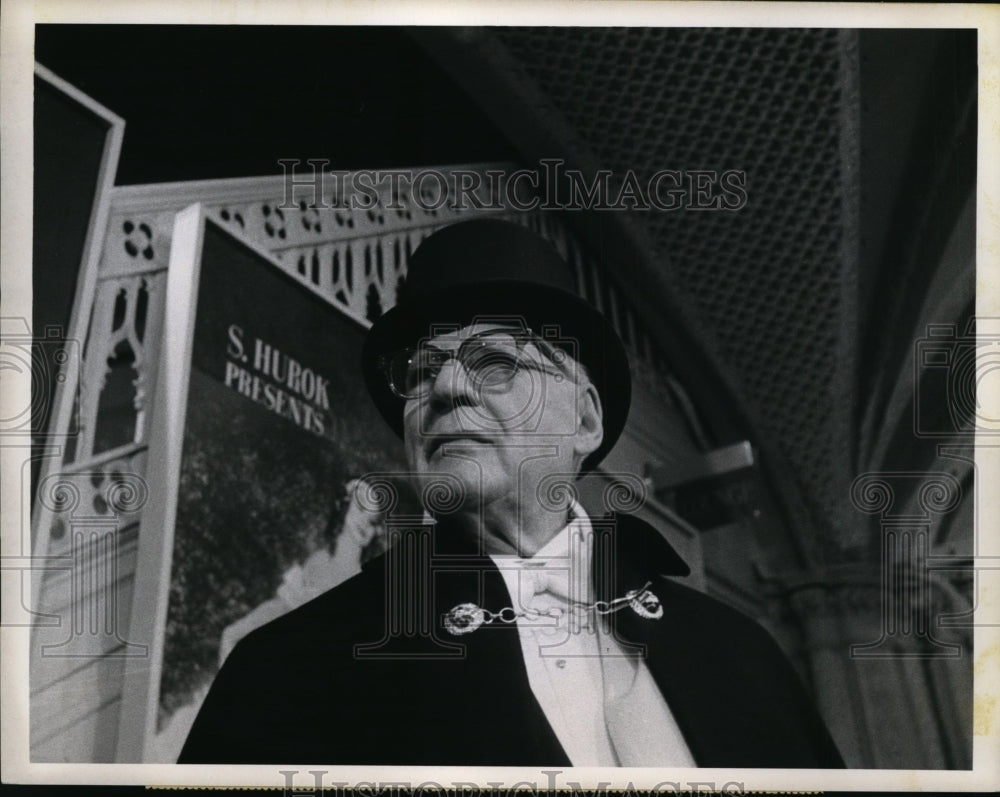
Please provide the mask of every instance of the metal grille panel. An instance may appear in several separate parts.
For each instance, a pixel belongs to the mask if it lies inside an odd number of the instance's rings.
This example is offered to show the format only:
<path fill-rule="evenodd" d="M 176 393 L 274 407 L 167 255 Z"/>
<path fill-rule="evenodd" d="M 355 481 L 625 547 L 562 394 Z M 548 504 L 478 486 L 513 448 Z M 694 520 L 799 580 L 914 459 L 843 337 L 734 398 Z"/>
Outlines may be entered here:
<path fill-rule="evenodd" d="M 664 266 L 694 321 L 735 377 L 764 444 L 778 445 L 797 475 L 805 498 L 835 531 L 848 496 L 850 407 L 847 363 L 830 353 L 844 351 L 842 335 L 852 335 L 853 302 L 844 304 L 850 271 L 843 262 L 845 181 L 843 128 L 845 51 L 843 35 L 834 30 L 533 28 L 497 30 L 496 36 L 552 105 L 539 112 L 560 114 L 577 137 L 575 145 L 621 177 L 628 169 L 638 173 L 642 186 L 657 169 L 744 170 L 748 203 L 739 212 L 682 210 L 650 213 L 643 220 L 655 250 L 648 254 Z"/>

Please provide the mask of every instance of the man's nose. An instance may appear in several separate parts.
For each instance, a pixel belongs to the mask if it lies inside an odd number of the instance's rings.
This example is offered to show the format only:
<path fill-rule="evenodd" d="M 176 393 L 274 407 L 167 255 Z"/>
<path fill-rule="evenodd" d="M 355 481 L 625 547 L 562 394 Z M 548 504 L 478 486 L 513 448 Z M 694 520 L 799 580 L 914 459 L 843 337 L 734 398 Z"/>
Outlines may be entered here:
<path fill-rule="evenodd" d="M 451 404 L 471 404 L 476 402 L 476 393 L 469 375 L 464 365 L 456 358 L 452 358 L 441 367 L 432 383 L 430 396 L 432 400 L 447 402 Z"/>

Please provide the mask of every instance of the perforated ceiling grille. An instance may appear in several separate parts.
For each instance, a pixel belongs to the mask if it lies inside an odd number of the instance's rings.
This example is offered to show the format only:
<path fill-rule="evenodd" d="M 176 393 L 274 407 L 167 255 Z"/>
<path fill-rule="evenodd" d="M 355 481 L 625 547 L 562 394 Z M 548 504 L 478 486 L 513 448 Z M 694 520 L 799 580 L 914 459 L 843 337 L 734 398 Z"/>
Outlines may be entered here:
<path fill-rule="evenodd" d="M 845 232 L 842 197 L 855 195 L 845 181 L 854 177 L 843 169 L 842 104 L 853 102 L 846 64 L 851 42 L 836 31 L 661 29 L 533 29 L 496 30 L 512 61 L 539 88 L 578 139 L 571 144 L 620 176 L 630 169 L 638 173 L 642 185 L 658 169 L 744 170 L 748 204 L 738 212 L 652 211 L 641 218 L 655 250 L 648 254 L 667 269 L 679 296 L 736 381 L 765 444 L 779 446 L 799 481 L 803 497 L 825 521 L 828 543 L 834 543 L 848 496 L 850 405 L 849 366 L 840 357 L 843 334 L 852 334 L 853 302 L 844 303 L 847 274 L 841 255 Z"/>

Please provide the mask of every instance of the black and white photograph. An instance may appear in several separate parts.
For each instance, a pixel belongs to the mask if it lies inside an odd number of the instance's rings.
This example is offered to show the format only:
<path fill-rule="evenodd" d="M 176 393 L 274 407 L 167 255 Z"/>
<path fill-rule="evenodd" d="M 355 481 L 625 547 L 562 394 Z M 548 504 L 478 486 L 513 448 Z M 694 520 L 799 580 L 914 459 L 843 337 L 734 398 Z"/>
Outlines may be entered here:
<path fill-rule="evenodd" d="M 528 7 L 288 5 L 155 2 L 155 12 L 14 3 L 5 21 L 2 346 L 4 782 L 261 786 L 294 794 L 348 787 L 489 790 L 491 782 L 533 789 L 619 788 L 740 793 L 756 789 L 980 789 L 998 774 L 1000 635 L 997 607 L 1000 308 L 996 298 L 998 24 L 996 10 L 879 4 L 823 14 L 799 4 L 544 3 Z"/>

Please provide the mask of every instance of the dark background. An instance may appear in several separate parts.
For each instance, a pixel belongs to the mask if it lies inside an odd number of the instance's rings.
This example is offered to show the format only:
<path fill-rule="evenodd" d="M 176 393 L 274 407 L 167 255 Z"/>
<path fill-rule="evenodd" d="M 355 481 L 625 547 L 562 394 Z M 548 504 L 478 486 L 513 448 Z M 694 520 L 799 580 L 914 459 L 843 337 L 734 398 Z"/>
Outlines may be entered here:
<path fill-rule="evenodd" d="M 400 167 L 511 159 L 516 153 L 464 92 L 420 50 L 404 29 L 366 27 L 43 25 L 37 27 L 36 60 L 127 120 L 126 134 L 116 182 L 120 185 L 280 174 L 279 158 L 326 158 L 337 169 Z"/>

